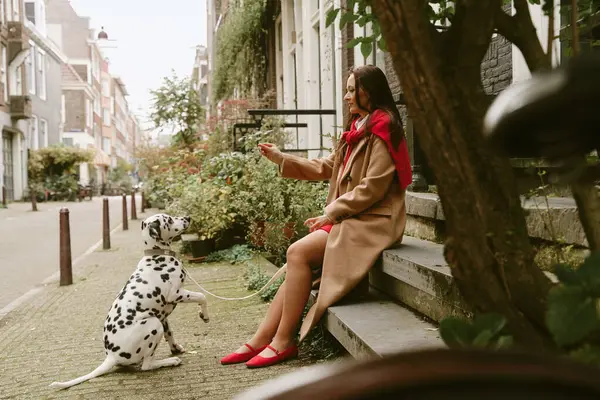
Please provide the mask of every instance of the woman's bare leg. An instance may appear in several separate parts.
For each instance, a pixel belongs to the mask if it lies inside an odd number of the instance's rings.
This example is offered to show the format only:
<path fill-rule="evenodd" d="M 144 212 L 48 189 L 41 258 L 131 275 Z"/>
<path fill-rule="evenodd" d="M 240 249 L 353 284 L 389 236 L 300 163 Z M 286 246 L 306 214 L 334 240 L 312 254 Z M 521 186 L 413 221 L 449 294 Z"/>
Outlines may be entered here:
<path fill-rule="evenodd" d="M 328 233 L 322 230 L 313 232 L 291 245 L 287 253 L 287 268 L 286 277 L 269 307 L 266 315 L 253 337 L 248 341 L 249 345 L 256 349 L 270 343 L 279 331 L 280 325 L 284 322 L 280 337 L 285 337 L 289 330 L 289 339 L 285 342 L 291 342 L 310 293 L 312 277 L 311 266 L 317 266 L 322 265 Z M 244 345 L 235 351 L 240 354 L 251 351 Z"/>
<path fill-rule="evenodd" d="M 312 278 L 311 267 L 322 265 L 328 234 L 322 230 L 317 230 L 295 243 L 288 249 L 287 260 L 288 268 L 286 276 L 286 283 L 280 321 L 276 332 L 270 345 L 279 351 L 283 351 L 293 344 L 297 328 L 310 294 Z M 265 357 L 271 357 L 275 355 L 272 350 L 267 349 L 261 354 Z"/>

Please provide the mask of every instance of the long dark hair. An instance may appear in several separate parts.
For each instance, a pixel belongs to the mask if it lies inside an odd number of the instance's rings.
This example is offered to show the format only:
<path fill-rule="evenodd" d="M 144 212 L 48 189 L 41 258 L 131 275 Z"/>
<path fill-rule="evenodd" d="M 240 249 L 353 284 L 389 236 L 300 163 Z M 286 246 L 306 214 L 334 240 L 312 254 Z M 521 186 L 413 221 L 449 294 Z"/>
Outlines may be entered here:
<path fill-rule="evenodd" d="M 357 107 L 370 112 L 371 113 L 378 109 L 387 112 L 390 118 L 391 142 L 396 149 L 404 138 L 404 131 L 401 118 L 393 97 L 387 78 L 381 69 L 373 65 L 365 65 L 353 68 L 349 73 L 354 75 L 355 83 L 355 99 Z M 368 105 L 362 105 L 359 93 L 360 87 L 368 95 L 369 101 Z M 358 113 L 349 116 L 346 126 L 346 130 L 350 130 L 352 122 L 358 117 Z M 368 119 L 365 126 L 369 129 L 369 121 Z"/>

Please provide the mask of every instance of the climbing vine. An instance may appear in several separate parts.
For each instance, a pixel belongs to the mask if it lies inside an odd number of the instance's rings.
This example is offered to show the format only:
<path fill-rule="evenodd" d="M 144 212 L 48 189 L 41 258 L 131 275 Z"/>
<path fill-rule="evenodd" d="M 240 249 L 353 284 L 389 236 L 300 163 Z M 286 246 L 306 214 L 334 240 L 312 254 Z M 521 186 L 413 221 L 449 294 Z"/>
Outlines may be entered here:
<path fill-rule="evenodd" d="M 259 95 L 263 92 L 266 86 L 266 32 L 265 28 L 267 15 L 267 0 L 245 0 L 232 2 L 222 25 L 217 34 L 217 41 L 215 73 L 213 78 L 214 90 L 213 101 L 218 101 L 232 96 L 235 88 L 240 91 L 240 95 L 245 97 L 254 90 Z"/>

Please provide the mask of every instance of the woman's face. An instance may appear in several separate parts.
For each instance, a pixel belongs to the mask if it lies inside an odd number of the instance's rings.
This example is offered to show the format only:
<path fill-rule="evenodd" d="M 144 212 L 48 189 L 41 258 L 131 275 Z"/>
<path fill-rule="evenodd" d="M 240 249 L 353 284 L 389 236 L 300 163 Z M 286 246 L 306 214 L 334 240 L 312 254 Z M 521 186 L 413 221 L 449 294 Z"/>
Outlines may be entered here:
<path fill-rule="evenodd" d="M 368 111 L 358 107 L 356 100 L 355 79 L 354 74 L 351 74 L 348 79 L 347 84 L 347 92 L 343 99 L 348 103 L 350 114 L 359 114 L 362 118 L 368 114 Z M 361 87 L 359 91 L 360 102 L 362 106 L 366 108 L 368 103 L 368 99 Z"/>

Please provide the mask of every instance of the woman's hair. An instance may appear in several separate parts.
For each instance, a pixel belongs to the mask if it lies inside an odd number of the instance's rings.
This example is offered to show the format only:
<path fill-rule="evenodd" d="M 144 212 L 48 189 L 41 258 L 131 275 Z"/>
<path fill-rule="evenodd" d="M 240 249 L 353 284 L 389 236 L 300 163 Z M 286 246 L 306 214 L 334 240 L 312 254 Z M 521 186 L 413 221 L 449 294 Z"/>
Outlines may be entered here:
<path fill-rule="evenodd" d="M 371 113 L 378 109 L 388 113 L 390 120 L 390 132 L 392 144 L 396 149 L 404 137 L 404 132 L 400 115 L 397 108 L 390 88 L 386 77 L 381 69 L 373 65 L 365 65 L 353 68 L 349 73 L 354 75 L 355 83 L 355 96 L 356 106 Z M 360 88 L 369 97 L 369 104 L 363 104 L 363 101 L 360 97 Z M 349 120 L 347 121 L 346 130 L 350 130 L 352 122 L 359 116 L 355 114 L 349 116 Z M 369 127 L 369 119 L 366 126 Z"/>

